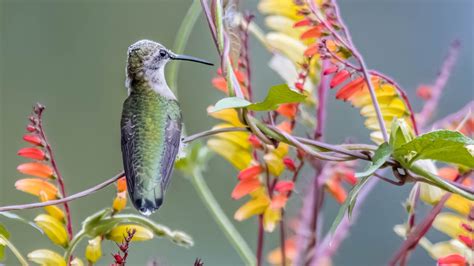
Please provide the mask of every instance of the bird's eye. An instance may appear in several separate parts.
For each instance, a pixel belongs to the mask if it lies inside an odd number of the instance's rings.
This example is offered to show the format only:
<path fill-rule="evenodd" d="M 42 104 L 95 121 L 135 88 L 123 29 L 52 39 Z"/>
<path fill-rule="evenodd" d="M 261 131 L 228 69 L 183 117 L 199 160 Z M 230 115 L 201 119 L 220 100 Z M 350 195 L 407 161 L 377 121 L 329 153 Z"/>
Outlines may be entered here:
<path fill-rule="evenodd" d="M 160 56 L 162 57 L 166 57 L 168 55 L 167 51 L 166 51 L 162 49 L 162 50 L 159 51 Z"/>

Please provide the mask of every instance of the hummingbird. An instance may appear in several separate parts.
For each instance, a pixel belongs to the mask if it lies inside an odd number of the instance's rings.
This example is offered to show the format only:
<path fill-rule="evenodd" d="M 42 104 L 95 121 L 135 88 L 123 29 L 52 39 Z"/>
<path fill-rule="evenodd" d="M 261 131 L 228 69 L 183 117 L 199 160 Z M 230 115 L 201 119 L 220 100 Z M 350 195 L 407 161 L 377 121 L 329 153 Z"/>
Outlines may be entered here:
<path fill-rule="evenodd" d="M 128 96 L 124 102 L 121 120 L 121 146 L 124 169 L 126 177 L 128 190 L 133 206 L 142 214 L 148 216 L 154 212 L 162 205 L 166 189 L 169 183 L 177 154 L 180 148 L 181 140 L 182 119 L 181 110 L 176 97 L 167 85 L 164 73 L 165 66 L 171 60 L 185 60 L 210 65 L 214 64 L 192 56 L 175 54 L 159 43 L 149 40 L 141 40 L 129 46 L 127 55 L 126 76 L 125 84 L 128 90 Z"/>

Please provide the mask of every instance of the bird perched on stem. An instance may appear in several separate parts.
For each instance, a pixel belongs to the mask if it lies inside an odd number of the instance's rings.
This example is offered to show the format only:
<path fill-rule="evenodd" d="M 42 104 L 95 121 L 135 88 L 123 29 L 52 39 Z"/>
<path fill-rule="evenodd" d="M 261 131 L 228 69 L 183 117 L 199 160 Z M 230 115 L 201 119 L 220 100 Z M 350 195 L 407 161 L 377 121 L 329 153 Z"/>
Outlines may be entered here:
<path fill-rule="evenodd" d="M 121 124 L 121 144 L 124 167 L 129 195 L 135 208 L 144 215 L 149 215 L 155 211 L 162 205 L 165 192 L 168 185 L 180 144 L 182 123 L 181 112 L 178 101 L 165 80 L 164 69 L 169 60 L 186 60 L 211 65 L 213 64 L 204 60 L 189 56 L 176 54 L 156 42 L 148 40 L 140 40 L 129 47 L 126 70 L 126 86 L 128 90 L 128 96 L 123 105 Z"/>

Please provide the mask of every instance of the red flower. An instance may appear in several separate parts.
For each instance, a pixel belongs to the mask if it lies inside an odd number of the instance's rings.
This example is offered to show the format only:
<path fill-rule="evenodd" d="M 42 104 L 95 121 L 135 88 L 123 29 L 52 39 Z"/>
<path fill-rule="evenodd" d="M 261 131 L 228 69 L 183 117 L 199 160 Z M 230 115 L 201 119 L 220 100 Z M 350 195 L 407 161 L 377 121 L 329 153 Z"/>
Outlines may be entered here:
<path fill-rule="evenodd" d="M 27 158 L 38 160 L 45 160 L 46 158 L 46 154 L 41 150 L 37 148 L 23 148 L 19 150 L 17 154 L 20 156 Z"/>
<path fill-rule="evenodd" d="M 30 143 L 35 145 L 42 146 L 42 142 L 41 138 L 40 138 L 36 135 L 24 135 L 23 138 L 23 140 Z"/>
<path fill-rule="evenodd" d="M 283 162 L 287 168 L 289 170 L 293 172 L 296 171 L 296 167 L 294 161 L 289 157 L 285 157 L 283 160 Z"/>
<path fill-rule="evenodd" d="M 438 261 L 438 266 L 465 266 L 467 263 L 466 258 L 458 254 L 452 254 L 447 256 L 439 258 Z"/>
<path fill-rule="evenodd" d="M 346 70 L 342 70 L 338 72 L 337 72 L 334 76 L 330 83 L 330 88 L 333 88 L 339 85 L 345 81 L 350 77 L 350 72 Z"/>

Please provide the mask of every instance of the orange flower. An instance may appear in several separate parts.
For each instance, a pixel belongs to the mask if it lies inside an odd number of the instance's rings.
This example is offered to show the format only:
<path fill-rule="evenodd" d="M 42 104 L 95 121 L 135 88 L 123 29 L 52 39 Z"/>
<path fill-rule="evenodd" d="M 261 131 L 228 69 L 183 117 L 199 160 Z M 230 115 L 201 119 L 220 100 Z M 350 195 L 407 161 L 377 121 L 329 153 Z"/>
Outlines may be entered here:
<path fill-rule="evenodd" d="M 293 264 L 291 262 L 295 259 L 296 253 L 296 239 L 293 237 L 286 240 L 284 246 L 286 258 L 287 261 L 283 264 L 282 261 L 281 247 L 279 247 L 273 250 L 268 254 L 267 259 L 268 262 L 273 265 L 291 265 Z"/>
<path fill-rule="evenodd" d="M 290 119 L 294 119 L 296 115 L 298 108 L 298 104 L 292 103 L 288 103 L 286 104 L 281 104 L 276 111 L 281 115 L 286 117 Z"/>
<path fill-rule="evenodd" d="M 263 169 L 260 165 L 254 165 L 240 171 L 237 177 L 240 180 L 244 180 L 253 179 L 257 177 L 258 177 L 259 174 L 262 173 Z"/>
<path fill-rule="evenodd" d="M 335 199 L 338 203 L 343 204 L 347 196 L 347 192 L 345 190 L 342 186 L 340 182 L 335 180 L 328 180 L 326 183 L 326 187 L 327 189 Z"/>
<path fill-rule="evenodd" d="M 254 165 L 240 171 L 237 177 L 239 180 L 239 182 L 233 190 L 231 195 L 233 199 L 239 199 L 244 196 L 254 191 L 260 187 L 260 181 L 258 177 L 262 173 L 263 169 L 260 165 Z"/>
<path fill-rule="evenodd" d="M 37 148 L 23 148 L 19 150 L 17 154 L 20 156 L 27 158 L 38 160 L 45 160 L 46 158 L 46 154 L 41 150 Z"/>
<path fill-rule="evenodd" d="M 117 191 L 120 192 L 126 191 L 127 189 L 126 177 L 123 177 L 117 180 Z"/>
<path fill-rule="evenodd" d="M 36 196 L 40 196 L 40 194 L 42 191 L 47 194 L 46 195 L 48 200 L 50 200 L 58 198 L 58 192 L 57 187 L 50 183 L 46 181 L 40 179 L 34 178 L 24 178 L 26 179 L 21 179 L 15 182 L 15 187 L 19 190 Z"/>
<path fill-rule="evenodd" d="M 257 177 L 254 179 L 248 179 L 240 181 L 235 187 L 231 194 L 232 198 L 237 200 L 259 188 L 261 184 Z"/>
<path fill-rule="evenodd" d="M 43 178 L 54 178 L 54 172 L 52 168 L 48 165 L 42 163 L 36 162 L 32 162 L 28 163 L 25 163 L 18 166 L 17 169 L 19 172 L 28 175 L 30 175 Z"/>

